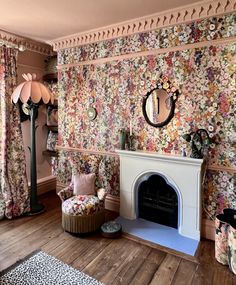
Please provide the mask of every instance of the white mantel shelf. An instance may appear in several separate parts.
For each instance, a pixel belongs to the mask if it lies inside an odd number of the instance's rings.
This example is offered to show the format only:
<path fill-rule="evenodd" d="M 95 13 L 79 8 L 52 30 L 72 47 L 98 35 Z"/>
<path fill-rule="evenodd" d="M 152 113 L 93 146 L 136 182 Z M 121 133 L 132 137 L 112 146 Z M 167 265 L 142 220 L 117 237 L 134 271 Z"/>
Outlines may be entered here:
<path fill-rule="evenodd" d="M 189 165 L 187 164 L 191 165 L 201 166 L 203 162 L 203 159 L 198 159 L 169 154 L 162 154 L 155 152 L 149 151 L 145 151 L 139 150 L 135 151 L 123 150 L 118 149 L 114 150 L 121 156 L 136 158 L 135 157 L 139 158 L 142 157 L 147 159 L 161 161 L 169 161 L 172 163 L 182 164 Z"/>
<path fill-rule="evenodd" d="M 156 174 L 162 176 L 166 181 L 176 191 L 178 198 L 179 215 L 178 216 L 178 230 L 181 235 L 197 240 L 200 240 L 201 203 L 201 191 L 203 168 L 203 159 L 197 159 L 169 154 L 160 154 L 156 152 L 142 151 L 135 151 L 121 150 L 117 149 L 116 151 L 120 158 L 120 216 L 127 219 L 134 220 L 139 217 L 138 212 L 138 189 L 141 182 L 148 179 L 151 175 Z"/>

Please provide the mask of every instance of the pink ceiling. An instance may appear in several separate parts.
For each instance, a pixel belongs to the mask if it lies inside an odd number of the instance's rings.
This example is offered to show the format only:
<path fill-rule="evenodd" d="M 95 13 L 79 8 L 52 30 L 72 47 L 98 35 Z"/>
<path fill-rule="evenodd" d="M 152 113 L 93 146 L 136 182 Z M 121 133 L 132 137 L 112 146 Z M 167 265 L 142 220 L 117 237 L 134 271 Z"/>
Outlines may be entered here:
<path fill-rule="evenodd" d="M 23 36 L 45 42 L 61 37 L 113 24 L 159 12 L 198 2 L 205 2 L 194 0 L 63 0 L 20 0 L 0 0 L 0 29 Z"/>

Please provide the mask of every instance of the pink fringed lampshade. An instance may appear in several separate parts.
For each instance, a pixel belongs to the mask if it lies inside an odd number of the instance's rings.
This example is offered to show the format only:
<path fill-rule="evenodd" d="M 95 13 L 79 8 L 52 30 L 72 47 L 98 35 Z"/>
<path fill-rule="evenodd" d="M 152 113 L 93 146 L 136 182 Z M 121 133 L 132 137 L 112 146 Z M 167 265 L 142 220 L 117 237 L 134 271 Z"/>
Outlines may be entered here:
<path fill-rule="evenodd" d="M 23 77 L 26 81 L 18 85 L 14 91 L 12 95 L 12 101 L 16 104 L 20 97 L 21 102 L 26 103 L 29 99 L 34 103 L 39 103 L 41 99 L 45 103 L 43 104 L 47 104 L 51 101 L 52 105 L 54 101 L 54 98 L 52 94 L 46 86 L 36 80 L 36 74 L 32 74 L 28 73 L 29 74 L 22 74 Z"/>

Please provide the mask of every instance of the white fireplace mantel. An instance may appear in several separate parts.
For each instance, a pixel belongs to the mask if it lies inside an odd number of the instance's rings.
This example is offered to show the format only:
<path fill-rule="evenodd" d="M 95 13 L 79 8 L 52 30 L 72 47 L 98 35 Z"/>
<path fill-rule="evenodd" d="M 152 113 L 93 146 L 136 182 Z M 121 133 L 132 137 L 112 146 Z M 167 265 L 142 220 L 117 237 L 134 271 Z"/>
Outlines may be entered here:
<path fill-rule="evenodd" d="M 164 154 L 159 154 L 155 152 L 141 151 L 116 150 L 120 157 L 120 215 L 127 219 L 133 220 L 138 218 L 137 203 L 137 186 L 143 178 L 155 173 L 160 175 L 165 178 L 168 184 L 172 185 L 176 192 L 177 192 L 179 205 L 179 217 L 178 230 L 181 235 L 198 240 L 200 240 L 201 200 L 201 183 L 203 159 L 195 159 L 186 157 Z"/>

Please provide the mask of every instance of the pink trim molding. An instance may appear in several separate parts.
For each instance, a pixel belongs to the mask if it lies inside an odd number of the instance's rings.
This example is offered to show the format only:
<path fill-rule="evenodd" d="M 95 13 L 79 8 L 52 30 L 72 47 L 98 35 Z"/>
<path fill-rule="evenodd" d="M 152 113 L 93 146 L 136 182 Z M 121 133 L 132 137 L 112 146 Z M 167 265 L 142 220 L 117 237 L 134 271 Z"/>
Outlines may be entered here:
<path fill-rule="evenodd" d="M 18 48 L 20 47 L 18 46 L 23 46 L 25 49 L 42 54 L 46 55 L 50 55 L 54 54 L 51 46 L 47 44 L 38 42 L 33 40 L 10 33 L 0 30 L 0 43 L 2 42 L 13 47 Z"/>
<path fill-rule="evenodd" d="M 119 37 L 126 36 L 137 33 L 145 32 L 168 26 L 179 24 L 214 16 L 228 13 L 236 11 L 236 0 L 208 0 L 208 1 L 193 3 L 193 4 L 170 10 L 165 11 L 160 13 L 153 14 L 148 16 L 127 21 L 121 23 L 100 28 L 81 33 L 59 38 L 54 40 L 48 43 L 52 44 L 54 50 L 57 51 L 67 48 L 71 48 L 77 46 L 88 44 L 100 41 L 107 40 Z"/>
<path fill-rule="evenodd" d="M 58 150 L 73 151 L 83 153 L 92 154 L 96 154 L 112 156 L 118 157 L 118 154 L 114 152 L 104 151 L 95 150 L 89 149 L 75 148 L 77 147 L 61 146 L 57 145 L 56 148 Z M 227 167 L 214 164 L 211 164 L 207 165 L 207 167 L 208 170 L 219 171 L 225 171 L 229 172 L 236 173 L 236 168 L 234 167 Z"/>
<path fill-rule="evenodd" d="M 57 145 L 56 148 L 58 150 L 75 151 L 83 153 L 91 154 L 95 154 L 106 155 L 111 156 L 118 157 L 118 154 L 114 153 L 116 152 L 103 151 L 88 149 L 78 148 L 70 147 L 66 147 Z"/>
<path fill-rule="evenodd" d="M 227 44 L 232 43 L 236 41 L 236 37 L 232 37 L 228 38 L 225 38 L 208 41 L 206 41 L 178 46 L 158 49 L 149 50 L 147 51 L 135 52 L 127 54 L 109 57 L 100 58 L 92 60 L 84 61 L 83 61 L 76 63 L 57 65 L 57 69 L 60 70 L 77 66 L 82 66 L 86 65 L 99 64 L 113 61 L 129 59 L 130 58 L 145 56 L 161 54 L 164 54 L 170 52 L 180 51 L 190 49 L 199 48 L 207 46 Z"/>

